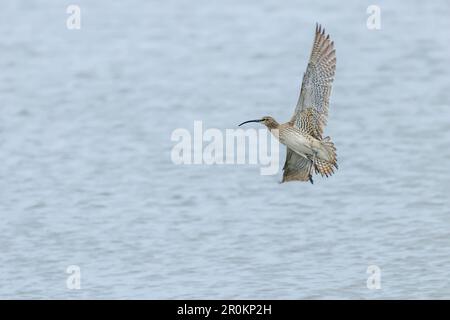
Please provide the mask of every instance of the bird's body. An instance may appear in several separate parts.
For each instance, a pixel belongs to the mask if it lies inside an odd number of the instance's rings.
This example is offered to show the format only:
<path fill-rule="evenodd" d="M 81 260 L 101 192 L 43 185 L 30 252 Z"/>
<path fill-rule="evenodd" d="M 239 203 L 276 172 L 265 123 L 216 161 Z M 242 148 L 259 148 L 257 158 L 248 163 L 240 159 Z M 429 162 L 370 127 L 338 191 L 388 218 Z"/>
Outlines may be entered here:
<path fill-rule="evenodd" d="M 294 127 L 288 123 L 286 123 L 279 126 L 279 136 L 278 138 L 280 142 L 298 154 L 306 158 L 313 155 L 318 145 L 318 141 L 314 138 L 299 128 Z"/>
<path fill-rule="evenodd" d="M 326 176 L 331 175 L 334 171 L 333 166 L 337 168 L 336 158 L 336 154 L 334 146 L 329 137 L 319 140 L 312 135 L 303 127 L 295 127 L 291 121 L 283 124 L 278 124 L 272 117 L 266 117 L 266 124 L 270 131 L 281 143 L 287 147 L 288 152 L 284 168 L 285 172 L 283 178 L 283 182 L 297 180 L 305 181 L 306 180 L 312 180 L 311 174 L 314 167 L 316 172 Z"/>
<path fill-rule="evenodd" d="M 312 156 L 315 150 L 319 151 L 318 149 L 320 142 L 316 139 L 300 128 L 294 127 L 291 123 L 278 124 L 278 122 L 275 126 L 269 127 L 270 132 L 283 144 L 298 154 L 304 157 Z"/>
<path fill-rule="evenodd" d="M 288 123 L 280 124 L 271 117 L 267 116 L 259 120 L 252 120 L 244 122 L 262 122 L 279 141 L 287 147 L 287 152 L 282 182 L 300 180 L 313 182 L 312 175 L 313 171 L 327 177 L 332 174 L 337 166 L 336 150 L 329 137 L 322 138 L 323 129 L 327 122 L 329 99 L 336 66 L 336 57 L 333 43 L 321 27 L 317 24 L 313 47 L 308 66 L 303 78 L 300 96 L 294 114 Z"/>

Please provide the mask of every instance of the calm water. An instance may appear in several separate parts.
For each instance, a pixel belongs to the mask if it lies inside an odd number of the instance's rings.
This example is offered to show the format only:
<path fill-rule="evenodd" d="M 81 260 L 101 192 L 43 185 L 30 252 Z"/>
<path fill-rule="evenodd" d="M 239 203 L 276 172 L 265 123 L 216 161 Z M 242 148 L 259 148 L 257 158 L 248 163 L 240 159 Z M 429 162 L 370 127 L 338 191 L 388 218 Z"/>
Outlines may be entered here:
<path fill-rule="evenodd" d="M 373 2 L 354 0 L 341 5 L 334 1 L 307 2 L 291 1 L 180 1 L 30 1 L 6 0 L 0 11 L 0 105 L 0 298 L 450 298 L 450 75 L 450 4 L 446 1 L 381 1 L 381 31 L 368 31 L 366 7 Z M 282 176 L 260 176 L 258 166 L 176 166 L 170 160 L 172 130 L 180 127 L 192 130 L 194 120 L 202 120 L 205 127 L 233 128 L 242 121 L 270 114 L 282 121 L 290 118 L 297 100 L 301 78 L 309 55 L 316 20 L 323 24 L 336 42 L 338 65 L 327 130 L 337 145 L 340 169 L 331 179 L 316 179 L 316 184 L 278 184 Z M 66 30 L 66 6 L 72 2 L 81 6 L 81 30 Z M 381 290 L 369 290 L 366 286 L 368 265 L 378 265 L 381 270 Z M 68 290 L 66 284 L 68 265 L 81 267 L 81 290 Z"/>

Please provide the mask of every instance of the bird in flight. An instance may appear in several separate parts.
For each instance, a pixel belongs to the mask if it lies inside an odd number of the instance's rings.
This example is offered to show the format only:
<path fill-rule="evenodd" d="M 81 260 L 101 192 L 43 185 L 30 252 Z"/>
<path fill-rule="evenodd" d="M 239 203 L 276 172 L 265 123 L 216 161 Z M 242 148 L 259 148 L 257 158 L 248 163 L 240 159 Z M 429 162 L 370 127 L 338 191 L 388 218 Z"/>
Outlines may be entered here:
<path fill-rule="evenodd" d="M 323 138 L 323 130 L 327 122 L 329 102 L 336 66 L 336 55 L 333 42 L 320 25 L 316 24 L 314 43 L 306 71 L 303 77 L 300 95 L 293 115 L 289 122 L 280 125 L 274 118 L 267 116 L 257 120 L 251 120 L 243 122 L 239 126 L 251 122 L 259 122 L 265 125 L 276 138 L 287 147 L 286 159 L 283 169 L 283 177 L 282 182 L 295 181 L 309 181 L 313 183 L 313 173 L 328 177 L 334 173 L 334 168 L 338 169 L 336 149 L 330 137 Z"/>

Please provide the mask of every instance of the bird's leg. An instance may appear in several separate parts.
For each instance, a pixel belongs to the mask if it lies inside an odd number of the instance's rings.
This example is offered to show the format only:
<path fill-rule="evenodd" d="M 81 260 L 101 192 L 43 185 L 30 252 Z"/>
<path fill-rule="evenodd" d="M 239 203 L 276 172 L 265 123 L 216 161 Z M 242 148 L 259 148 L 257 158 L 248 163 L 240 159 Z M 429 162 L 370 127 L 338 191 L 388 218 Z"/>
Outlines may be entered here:
<path fill-rule="evenodd" d="M 311 183 L 312 184 L 314 183 L 312 178 L 313 176 L 315 165 L 315 162 L 316 154 L 314 151 L 313 157 L 311 161 L 312 161 L 312 163 L 309 174 L 309 180 Z"/>
<path fill-rule="evenodd" d="M 312 171 L 316 170 L 317 173 L 317 168 L 315 163 L 316 157 L 316 152 L 314 152 L 313 155 L 312 164 L 310 171 L 310 175 L 311 177 L 314 172 Z"/>

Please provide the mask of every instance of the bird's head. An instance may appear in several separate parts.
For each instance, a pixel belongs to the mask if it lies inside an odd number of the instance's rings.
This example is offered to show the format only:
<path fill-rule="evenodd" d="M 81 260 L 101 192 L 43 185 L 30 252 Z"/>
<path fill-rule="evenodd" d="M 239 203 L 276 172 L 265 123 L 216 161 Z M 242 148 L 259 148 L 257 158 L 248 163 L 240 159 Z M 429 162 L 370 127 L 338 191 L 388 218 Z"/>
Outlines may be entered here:
<path fill-rule="evenodd" d="M 241 126 L 244 124 L 252 122 L 258 122 L 263 124 L 270 129 L 274 129 L 278 127 L 278 125 L 279 125 L 275 119 L 270 116 L 264 116 L 263 118 L 256 120 L 248 120 L 238 125 Z"/>

